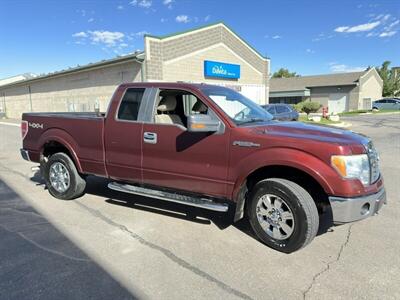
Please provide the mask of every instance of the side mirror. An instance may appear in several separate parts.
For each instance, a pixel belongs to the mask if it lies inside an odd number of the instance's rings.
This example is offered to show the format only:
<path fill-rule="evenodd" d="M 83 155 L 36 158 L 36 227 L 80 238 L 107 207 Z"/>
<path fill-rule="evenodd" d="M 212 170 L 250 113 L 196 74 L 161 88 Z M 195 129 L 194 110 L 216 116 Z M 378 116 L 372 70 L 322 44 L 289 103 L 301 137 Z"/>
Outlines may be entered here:
<path fill-rule="evenodd" d="M 209 115 L 201 114 L 198 114 L 194 115 L 190 115 L 187 120 L 188 131 L 191 132 L 215 132 L 219 130 L 221 124 L 220 121 L 213 118 Z"/>

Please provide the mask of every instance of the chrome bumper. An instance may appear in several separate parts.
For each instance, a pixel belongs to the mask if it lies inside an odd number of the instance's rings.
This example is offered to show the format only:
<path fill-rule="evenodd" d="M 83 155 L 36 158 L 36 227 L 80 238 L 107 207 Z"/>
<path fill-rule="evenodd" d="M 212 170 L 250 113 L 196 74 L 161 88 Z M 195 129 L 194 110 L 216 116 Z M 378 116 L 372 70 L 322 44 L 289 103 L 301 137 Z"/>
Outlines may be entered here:
<path fill-rule="evenodd" d="M 386 197 L 386 193 L 383 187 L 378 193 L 366 196 L 354 198 L 346 198 L 331 196 L 329 199 L 331 206 L 333 218 L 333 222 L 336 224 L 346 223 L 360 220 L 376 214 L 382 206 L 382 205 L 387 203 Z"/>
<path fill-rule="evenodd" d="M 30 161 L 29 152 L 27 150 L 21 149 L 20 150 L 21 155 L 24 160 Z"/>

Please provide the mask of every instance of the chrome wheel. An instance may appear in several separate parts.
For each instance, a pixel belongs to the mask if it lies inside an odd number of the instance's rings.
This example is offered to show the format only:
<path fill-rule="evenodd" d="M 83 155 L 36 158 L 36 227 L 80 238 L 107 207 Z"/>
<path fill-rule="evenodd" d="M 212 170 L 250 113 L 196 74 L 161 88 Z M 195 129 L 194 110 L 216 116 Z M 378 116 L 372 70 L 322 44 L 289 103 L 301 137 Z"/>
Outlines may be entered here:
<path fill-rule="evenodd" d="M 70 175 L 68 170 L 63 164 L 59 162 L 55 162 L 50 166 L 49 175 L 49 179 L 51 184 L 53 188 L 57 190 L 58 192 L 63 193 L 68 190 L 68 189 L 70 185 Z"/>
<path fill-rule="evenodd" d="M 256 212 L 258 221 L 263 230 L 271 237 L 278 240 L 282 240 L 286 239 L 290 237 L 294 230 L 295 223 L 293 214 L 291 210 L 284 200 L 278 196 L 270 194 L 266 194 L 258 199 L 256 208 Z"/>

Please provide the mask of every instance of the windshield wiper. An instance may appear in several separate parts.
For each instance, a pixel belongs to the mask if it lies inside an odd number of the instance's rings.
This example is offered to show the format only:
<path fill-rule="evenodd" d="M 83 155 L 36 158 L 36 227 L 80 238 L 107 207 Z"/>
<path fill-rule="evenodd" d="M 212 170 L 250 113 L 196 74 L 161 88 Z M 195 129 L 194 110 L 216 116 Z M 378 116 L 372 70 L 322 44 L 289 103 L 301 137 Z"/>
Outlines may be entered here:
<path fill-rule="evenodd" d="M 268 120 L 261 118 L 252 118 L 250 119 L 249 119 L 245 121 L 240 122 L 238 125 L 248 124 L 250 123 L 263 122 Z"/>

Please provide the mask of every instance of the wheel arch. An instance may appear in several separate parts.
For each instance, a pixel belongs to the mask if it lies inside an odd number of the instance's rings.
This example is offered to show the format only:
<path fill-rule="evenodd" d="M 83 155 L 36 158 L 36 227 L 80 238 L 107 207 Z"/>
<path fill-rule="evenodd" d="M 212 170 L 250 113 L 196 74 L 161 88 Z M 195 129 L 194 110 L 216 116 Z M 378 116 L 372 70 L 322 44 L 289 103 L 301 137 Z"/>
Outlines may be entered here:
<path fill-rule="evenodd" d="M 332 189 L 328 182 L 323 177 L 310 169 L 301 165 L 293 166 L 293 163 L 281 164 L 275 164 L 265 165 L 250 172 L 239 185 L 234 197 L 236 204 L 236 208 L 234 221 L 238 221 L 243 217 L 245 206 L 247 199 L 247 193 L 255 184 L 261 180 L 269 178 L 280 178 L 290 180 L 300 185 L 310 193 L 316 204 L 319 210 L 324 210 L 326 206 L 329 206 L 328 195 L 332 193 Z"/>
<path fill-rule="evenodd" d="M 79 147 L 68 133 L 62 130 L 58 129 L 50 129 L 43 134 L 40 141 L 40 155 L 41 161 L 47 157 L 53 154 L 58 152 L 62 152 L 68 155 L 74 163 L 78 171 L 78 172 L 82 173 L 82 169 L 77 153 Z"/>

